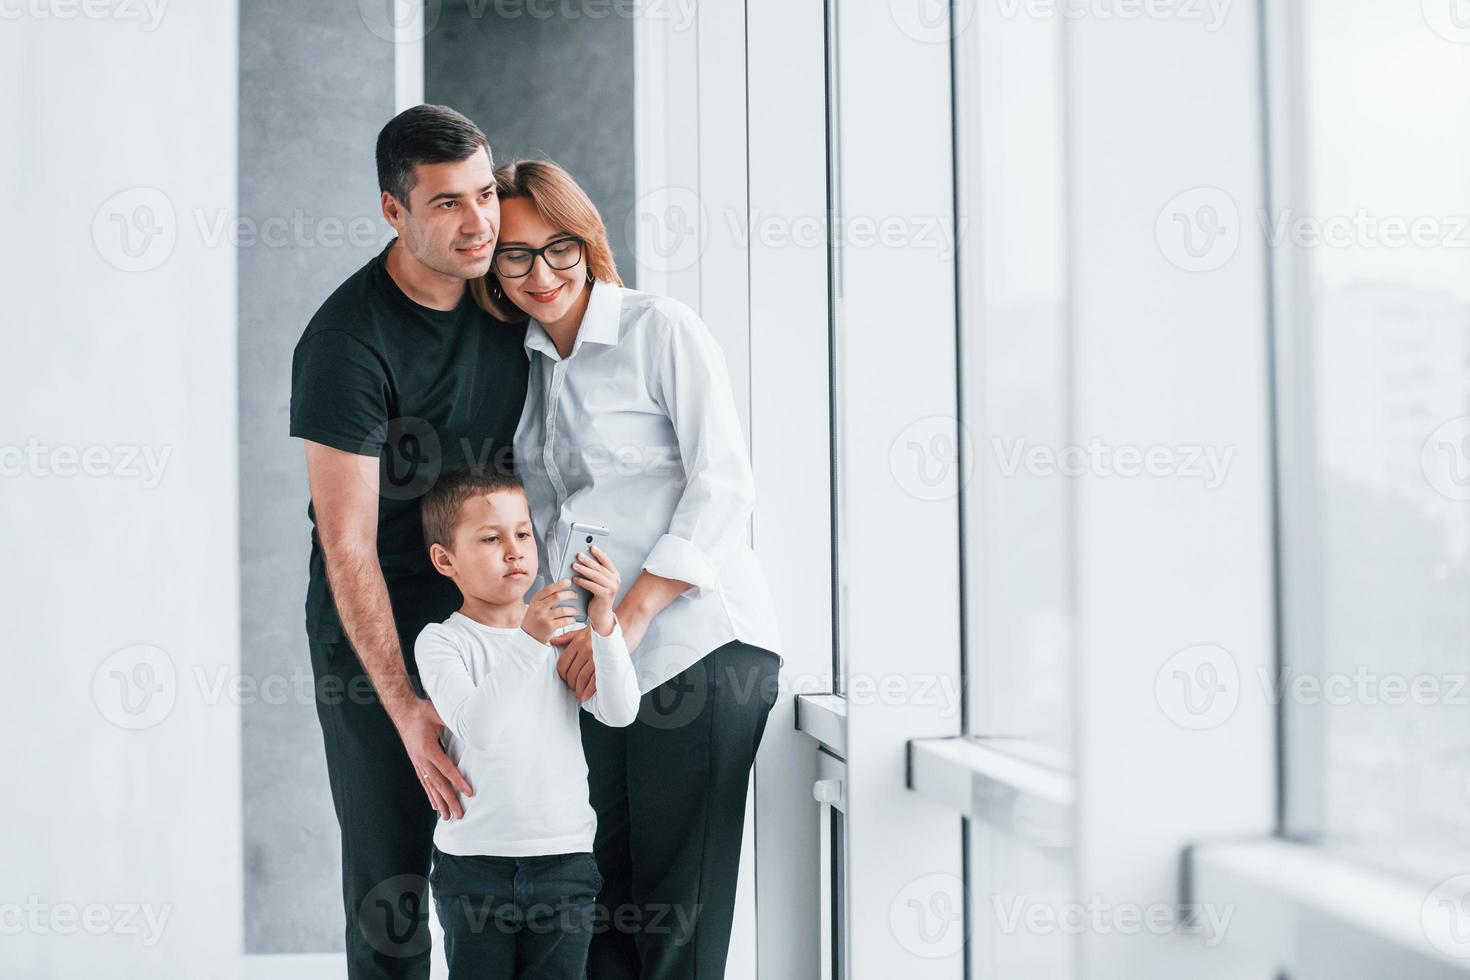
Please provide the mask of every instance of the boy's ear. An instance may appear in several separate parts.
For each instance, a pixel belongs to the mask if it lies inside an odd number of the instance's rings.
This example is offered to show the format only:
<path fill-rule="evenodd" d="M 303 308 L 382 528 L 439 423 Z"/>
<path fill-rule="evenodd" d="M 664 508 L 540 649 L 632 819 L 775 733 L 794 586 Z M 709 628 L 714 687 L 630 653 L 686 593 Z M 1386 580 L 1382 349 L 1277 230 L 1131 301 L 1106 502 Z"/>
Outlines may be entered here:
<path fill-rule="evenodd" d="M 452 578 L 454 574 L 454 560 L 452 554 L 440 544 L 435 543 L 430 546 L 429 553 L 431 564 L 441 574 Z"/>

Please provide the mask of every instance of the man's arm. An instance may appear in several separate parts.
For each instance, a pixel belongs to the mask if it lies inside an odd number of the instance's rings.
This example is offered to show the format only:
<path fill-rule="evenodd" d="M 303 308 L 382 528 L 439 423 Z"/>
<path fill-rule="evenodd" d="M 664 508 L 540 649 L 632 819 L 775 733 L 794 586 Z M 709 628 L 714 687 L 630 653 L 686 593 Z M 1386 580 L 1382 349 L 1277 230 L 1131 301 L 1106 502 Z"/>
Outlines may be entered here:
<path fill-rule="evenodd" d="M 431 804 L 443 819 L 464 816 L 458 794 L 473 795 L 473 790 L 439 744 L 443 722 L 430 702 L 417 696 L 404 669 L 401 648 L 377 551 L 379 461 L 373 457 L 346 452 L 307 440 L 305 444 L 309 484 L 318 534 L 323 548 L 328 579 L 342 625 L 388 716 L 397 729 Z"/>

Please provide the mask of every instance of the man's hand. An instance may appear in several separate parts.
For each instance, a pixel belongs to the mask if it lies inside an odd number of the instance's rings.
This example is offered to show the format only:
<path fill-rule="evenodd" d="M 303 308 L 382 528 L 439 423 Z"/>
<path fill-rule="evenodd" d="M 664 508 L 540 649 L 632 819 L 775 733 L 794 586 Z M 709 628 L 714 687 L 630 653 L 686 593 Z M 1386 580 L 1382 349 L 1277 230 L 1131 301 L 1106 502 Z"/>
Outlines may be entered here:
<path fill-rule="evenodd" d="M 585 628 L 550 638 L 552 644 L 563 648 L 558 660 L 556 669 L 563 682 L 571 689 L 579 703 L 588 700 L 596 691 L 594 662 L 592 654 L 590 629 Z"/>
<path fill-rule="evenodd" d="M 439 813 L 441 819 L 462 818 L 465 813 L 459 795 L 472 796 L 474 791 L 457 767 L 442 749 L 439 739 L 445 724 L 430 701 L 419 698 L 417 705 L 407 711 L 404 718 L 397 722 L 399 732 L 414 768 L 433 808 Z"/>
<path fill-rule="evenodd" d="M 438 743 L 443 721 L 429 702 L 419 698 L 408 680 L 376 544 L 379 498 L 379 459 L 346 452 L 307 440 L 305 445 L 308 479 L 319 537 L 324 553 L 327 576 L 344 630 L 383 707 L 397 729 L 432 806 L 445 818 L 464 815 L 456 791 L 472 796 L 472 790 Z"/>
<path fill-rule="evenodd" d="M 564 579 L 547 585 L 530 601 L 521 628 L 540 643 L 548 643 L 557 629 L 577 622 L 577 610 L 571 606 L 557 606 L 556 603 L 575 598 L 576 592 L 570 586 L 570 580 Z"/>
<path fill-rule="evenodd" d="M 588 621 L 590 626 L 603 636 L 610 635 L 616 623 L 612 602 L 620 587 L 620 577 L 617 569 L 608 556 L 599 548 L 594 545 L 585 552 L 579 552 L 572 567 L 578 576 L 572 580 L 591 593 L 588 611 Z"/>

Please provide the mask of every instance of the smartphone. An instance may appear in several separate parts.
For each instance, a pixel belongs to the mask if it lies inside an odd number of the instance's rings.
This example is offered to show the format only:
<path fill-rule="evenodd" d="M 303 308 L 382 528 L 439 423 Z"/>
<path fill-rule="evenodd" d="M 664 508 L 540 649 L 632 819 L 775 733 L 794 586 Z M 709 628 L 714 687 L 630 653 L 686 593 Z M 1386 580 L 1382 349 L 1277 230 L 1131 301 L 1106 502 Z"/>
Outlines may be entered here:
<path fill-rule="evenodd" d="M 573 568 L 578 553 L 590 554 L 590 548 L 595 545 L 606 554 L 609 531 L 605 527 L 581 523 L 572 523 L 570 531 L 570 536 L 564 551 L 559 572 L 554 581 L 569 580 L 578 577 Z M 570 588 L 576 593 L 574 597 L 555 603 L 559 607 L 574 607 L 578 615 L 578 622 L 585 624 L 588 617 L 588 607 L 592 597 L 589 591 L 573 582 Z"/>

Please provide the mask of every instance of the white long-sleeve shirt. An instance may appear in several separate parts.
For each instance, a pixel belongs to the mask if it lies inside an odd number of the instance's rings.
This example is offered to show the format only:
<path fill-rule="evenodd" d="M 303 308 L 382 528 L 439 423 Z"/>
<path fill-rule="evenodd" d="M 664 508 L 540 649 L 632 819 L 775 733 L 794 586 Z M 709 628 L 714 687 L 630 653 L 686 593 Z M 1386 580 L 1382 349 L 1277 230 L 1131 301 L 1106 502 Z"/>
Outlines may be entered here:
<path fill-rule="evenodd" d="M 588 797 L 587 769 L 581 742 L 577 701 L 554 669 L 561 649 L 537 641 L 522 629 L 487 626 L 456 612 L 443 623 L 428 625 L 416 639 L 415 654 L 421 682 L 450 733 L 446 750 L 476 792 L 463 800 L 464 818 L 437 822 L 433 843 L 442 851 L 455 855 L 530 856 L 592 851 L 596 818 Z M 619 623 L 606 638 L 592 630 L 592 648 L 598 691 L 581 706 L 604 724 L 620 728 L 633 722 L 639 708 L 639 690 Z"/>
<path fill-rule="evenodd" d="M 677 300 L 596 281 L 569 357 L 562 359 L 543 326 L 532 318 L 523 344 L 531 361 L 526 402 L 514 440 L 516 467 L 530 499 L 543 573 L 532 590 L 542 587 L 559 566 L 574 521 L 602 525 L 611 531 L 605 548 L 623 578 L 617 602 L 644 570 L 692 585 L 651 621 L 633 657 L 641 691 L 648 691 L 723 644 L 736 639 L 781 654 L 776 618 L 767 582 L 748 540 L 755 495 L 754 481 L 721 347 L 698 315 Z"/>

